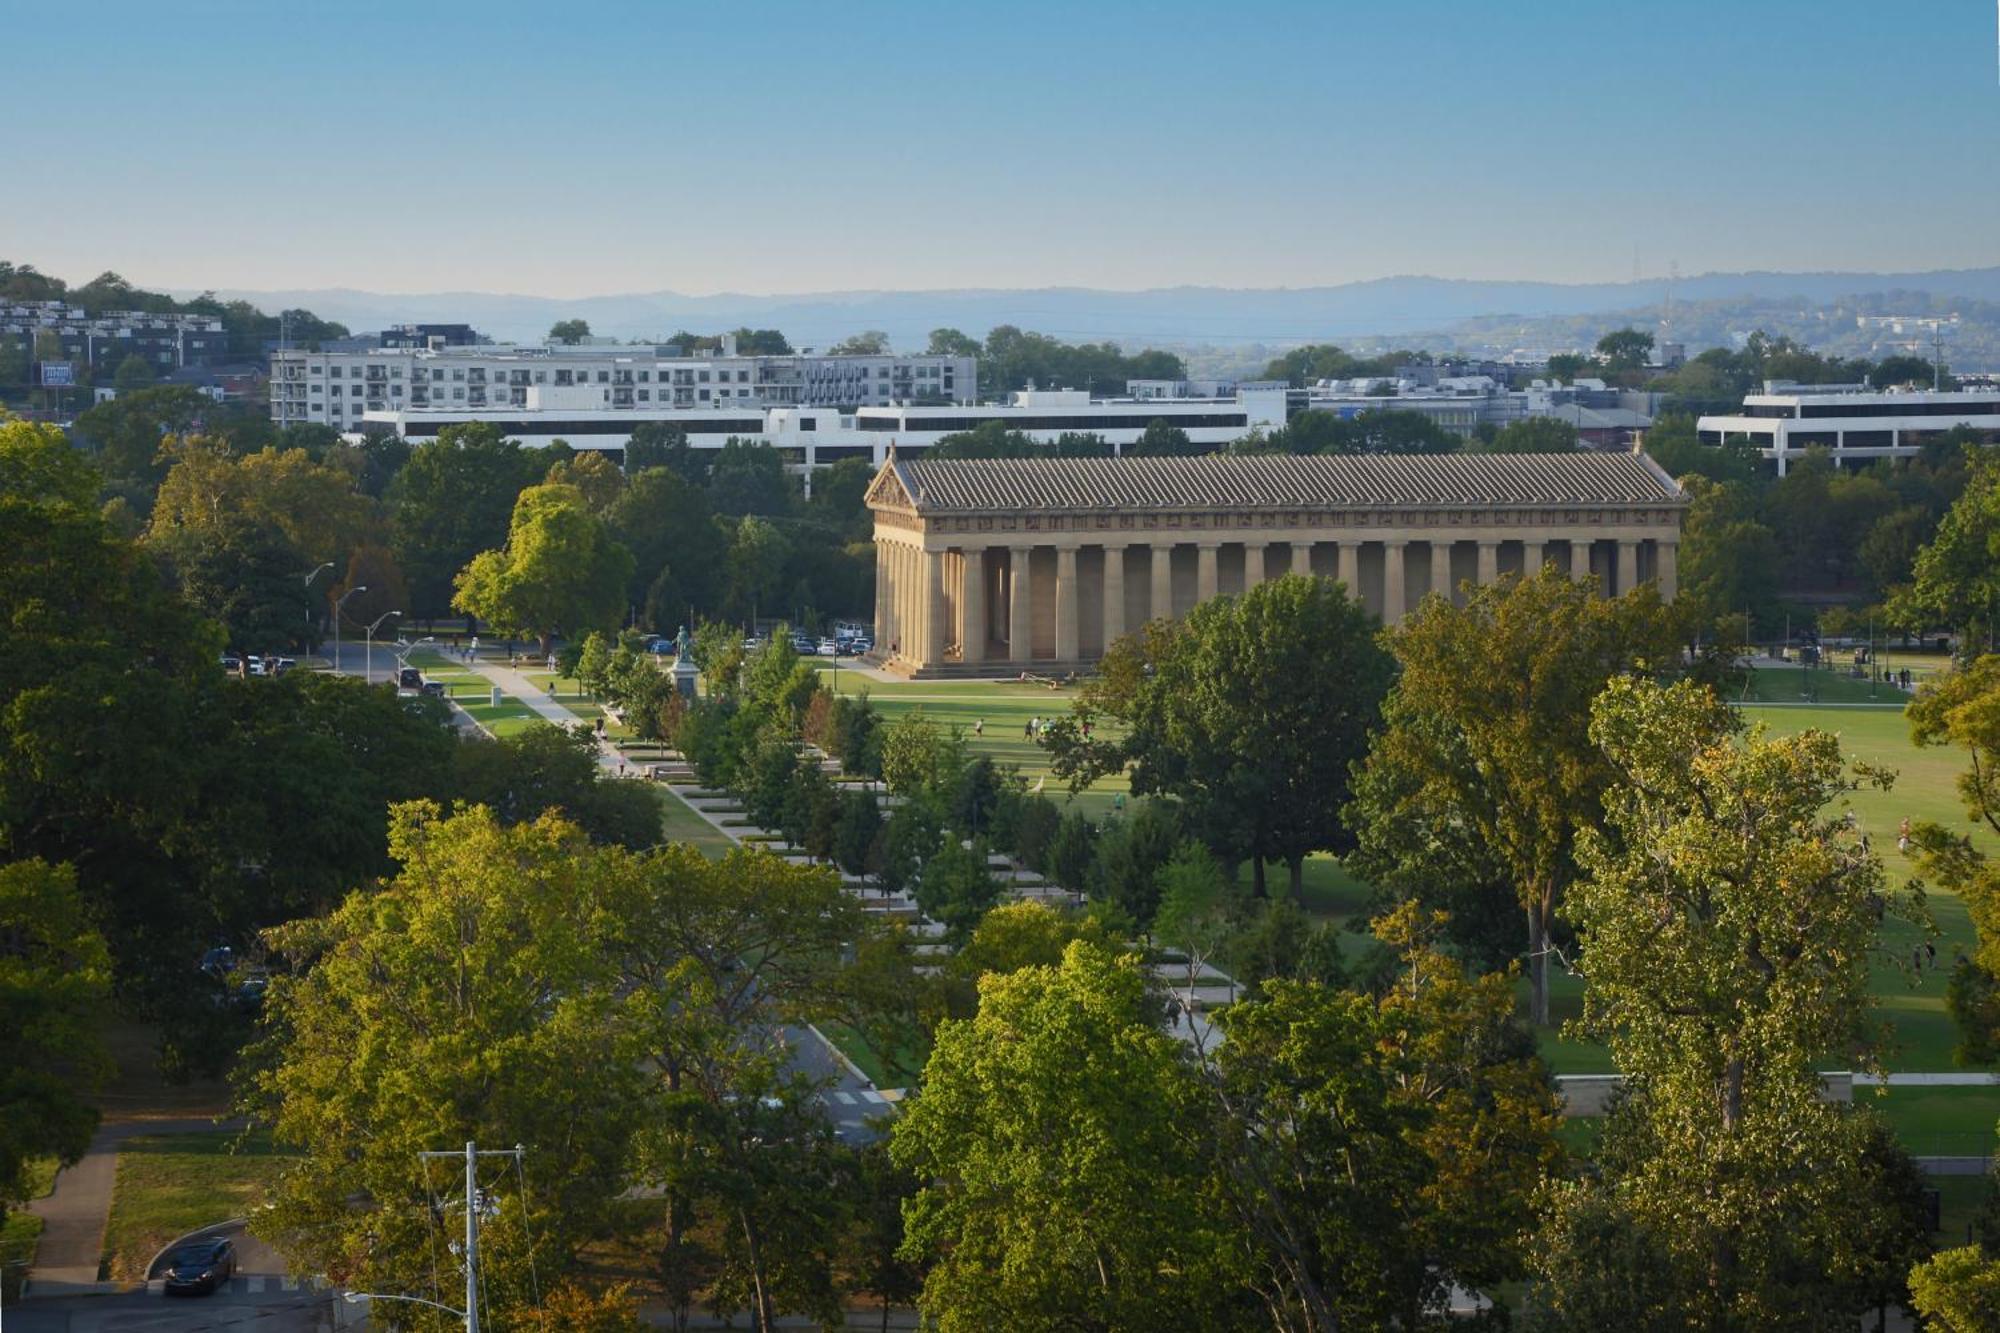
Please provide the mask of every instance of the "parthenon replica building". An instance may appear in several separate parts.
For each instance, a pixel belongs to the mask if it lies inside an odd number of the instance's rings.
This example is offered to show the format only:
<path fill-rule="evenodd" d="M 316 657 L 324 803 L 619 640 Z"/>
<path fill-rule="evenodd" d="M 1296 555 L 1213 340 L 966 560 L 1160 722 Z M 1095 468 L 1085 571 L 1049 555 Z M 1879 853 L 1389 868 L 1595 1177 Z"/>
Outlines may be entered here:
<path fill-rule="evenodd" d="M 1086 667 L 1116 639 L 1154 617 L 1182 615 L 1199 602 L 1293 572 L 1339 579 L 1386 623 L 1394 623 L 1431 591 L 1463 601 L 1462 582 L 1484 583 L 1554 563 L 1612 595 L 1653 579 L 1664 597 L 1673 597 L 1684 492 L 1652 461 L 1640 454 L 1349 456 L 1202 456 L 1181 458 L 949 460 L 901 459 L 892 452 L 868 490 L 876 548 L 876 654 L 888 669 L 913 676 L 1004 675 Z"/>

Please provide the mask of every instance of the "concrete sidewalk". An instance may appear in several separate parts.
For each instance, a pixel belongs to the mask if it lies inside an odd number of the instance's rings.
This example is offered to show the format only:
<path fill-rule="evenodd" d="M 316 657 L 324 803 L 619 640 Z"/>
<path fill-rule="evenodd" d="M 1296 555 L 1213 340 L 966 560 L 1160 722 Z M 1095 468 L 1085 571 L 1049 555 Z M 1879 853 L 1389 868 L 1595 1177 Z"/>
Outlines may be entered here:
<path fill-rule="evenodd" d="M 147 1135 L 200 1132 L 240 1128 L 241 1122 L 218 1122 L 211 1119 L 130 1120 L 101 1125 L 81 1161 L 58 1174 L 51 1194 L 28 1204 L 26 1210 L 44 1219 L 44 1229 L 28 1279 L 27 1295 L 53 1296 L 114 1289 L 113 1284 L 99 1284 L 98 1275 L 116 1175 L 118 1151 L 126 1139 Z"/>

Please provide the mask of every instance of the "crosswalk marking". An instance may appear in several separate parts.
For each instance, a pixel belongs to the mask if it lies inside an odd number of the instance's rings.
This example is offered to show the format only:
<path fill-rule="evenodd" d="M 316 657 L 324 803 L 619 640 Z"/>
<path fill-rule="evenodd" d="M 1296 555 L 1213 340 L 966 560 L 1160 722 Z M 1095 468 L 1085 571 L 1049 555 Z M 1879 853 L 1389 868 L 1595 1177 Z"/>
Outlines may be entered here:
<path fill-rule="evenodd" d="M 879 1092 L 873 1089 L 866 1089 L 862 1094 L 866 1101 L 877 1104 L 885 1104 L 886 1100 Z"/>
<path fill-rule="evenodd" d="M 855 1101 L 851 1094 L 841 1091 L 836 1091 L 830 1094 L 835 1099 L 842 1105 L 852 1105 Z"/>

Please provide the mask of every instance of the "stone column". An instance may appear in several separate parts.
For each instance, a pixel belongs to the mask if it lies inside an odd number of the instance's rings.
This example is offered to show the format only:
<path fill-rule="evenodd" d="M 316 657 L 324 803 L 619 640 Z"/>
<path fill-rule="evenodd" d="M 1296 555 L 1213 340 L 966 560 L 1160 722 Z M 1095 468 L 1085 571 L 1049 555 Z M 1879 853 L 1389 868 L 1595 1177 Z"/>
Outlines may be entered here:
<path fill-rule="evenodd" d="M 1383 620 L 1385 625 L 1393 625 L 1402 619 L 1406 611 L 1405 544 L 1401 539 L 1386 539 L 1384 543 L 1384 579 Z"/>
<path fill-rule="evenodd" d="M 1490 585 L 1497 582 L 1499 577 L 1498 560 L 1498 543 L 1491 541 L 1479 541 L 1478 546 L 1476 581 L 1481 586 Z"/>
<path fill-rule="evenodd" d="M 1104 567 L 1102 593 L 1102 643 L 1105 648 L 1125 634 L 1125 568 L 1127 547 L 1121 543 L 1106 543 L 1103 547 Z"/>
<path fill-rule="evenodd" d="M 1173 615 L 1171 571 L 1171 559 L 1174 548 L 1171 543 L 1155 543 L 1150 546 L 1150 588 L 1149 619 L 1171 619 Z"/>
<path fill-rule="evenodd" d="M 942 551 L 927 551 L 922 554 L 924 602 L 923 609 L 924 635 L 923 640 L 923 665 L 935 667 L 942 665 L 945 660 L 950 619 L 945 576 L 946 553 Z"/>
<path fill-rule="evenodd" d="M 1570 547 L 1570 575 L 1572 579 L 1587 579 L 1591 577 L 1590 556 L 1592 543 L 1588 540 L 1572 537 Z"/>
<path fill-rule="evenodd" d="M 1218 558 L 1219 542 L 1198 542 L 1197 553 L 1197 602 L 1204 602 L 1215 597 L 1218 591 Z"/>
<path fill-rule="evenodd" d="M 963 568 L 960 602 L 960 640 L 963 663 L 974 664 L 985 661 L 987 640 L 986 565 L 985 548 L 967 548 L 962 552 Z"/>
<path fill-rule="evenodd" d="M 1524 577 L 1534 577 L 1548 562 L 1548 542 L 1544 537 L 1525 540 L 1523 547 L 1523 567 Z"/>
<path fill-rule="evenodd" d="M 1429 544 L 1431 555 L 1431 590 L 1448 602 L 1454 601 L 1451 568 L 1453 542 L 1432 540 Z"/>
<path fill-rule="evenodd" d="M 1055 657 L 1060 661 L 1069 662 L 1079 657 L 1079 644 L 1077 570 L 1077 550 L 1070 545 L 1057 548 Z"/>
<path fill-rule="evenodd" d="M 1268 547 L 1264 544 L 1246 541 L 1243 545 L 1243 590 L 1245 594 L 1265 581 L 1265 558 Z"/>
<path fill-rule="evenodd" d="M 886 648 L 888 625 L 888 605 L 890 590 L 887 549 L 878 540 L 875 550 L 875 574 L 876 578 L 874 614 L 872 633 L 878 647 Z"/>
<path fill-rule="evenodd" d="M 1639 578 L 1639 542 L 1622 539 L 1618 544 L 1617 553 L 1618 566 L 1613 579 L 1613 594 L 1621 594 L 1638 587 Z"/>
<path fill-rule="evenodd" d="M 899 641 L 902 603 L 905 587 L 900 563 L 901 545 L 891 543 L 884 552 L 884 565 L 889 585 L 886 610 L 887 617 L 878 646 L 886 659 L 893 655 L 893 648 Z"/>
<path fill-rule="evenodd" d="M 1031 570 L 1031 547 L 1015 546 L 1010 549 L 1009 589 L 1010 593 L 1009 615 L 1010 661 L 1019 665 L 1032 661 Z"/>
<path fill-rule="evenodd" d="M 919 596 L 920 572 L 916 553 L 906 546 L 901 553 L 902 575 L 902 602 L 898 630 L 901 656 L 907 661 L 913 661 L 917 656 L 920 631 L 919 613 L 921 605 Z"/>
<path fill-rule="evenodd" d="M 1295 539 L 1291 545 L 1291 574 L 1308 577 L 1312 576 L 1311 558 L 1313 542 Z"/>
<path fill-rule="evenodd" d="M 1354 600 L 1360 600 L 1358 560 L 1360 543 L 1342 540 L 1336 544 L 1335 578 L 1346 585 L 1348 596 Z"/>
<path fill-rule="evenodd" d="M 1671 601 L 1677 596 L 1677 542 L 1661 540 L 1656 542 L 1656 577 L 1659 593 L 1663 601 Z"/>

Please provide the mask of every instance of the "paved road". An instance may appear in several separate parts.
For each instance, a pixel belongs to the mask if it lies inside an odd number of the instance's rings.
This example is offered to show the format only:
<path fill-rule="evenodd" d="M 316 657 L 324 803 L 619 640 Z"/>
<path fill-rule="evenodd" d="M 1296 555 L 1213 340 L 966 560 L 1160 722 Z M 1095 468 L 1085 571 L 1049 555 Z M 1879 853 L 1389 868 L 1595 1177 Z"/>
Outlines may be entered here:
<path fill-rule="evenodd" d="M 4 1312 L 6 1333 L 199 1333 L 209 1330 L 240 1330 L 244 1333 L 303 1333 L 330 1328 L 331 1294 L 291 1286 L 279 1278 L 249 1277 L 234 1279 L 226 1289 L 205 1297 L 169 1297 L 141 1292 L 35 1299 Z"/>

